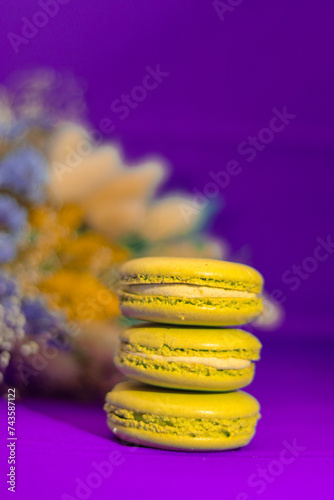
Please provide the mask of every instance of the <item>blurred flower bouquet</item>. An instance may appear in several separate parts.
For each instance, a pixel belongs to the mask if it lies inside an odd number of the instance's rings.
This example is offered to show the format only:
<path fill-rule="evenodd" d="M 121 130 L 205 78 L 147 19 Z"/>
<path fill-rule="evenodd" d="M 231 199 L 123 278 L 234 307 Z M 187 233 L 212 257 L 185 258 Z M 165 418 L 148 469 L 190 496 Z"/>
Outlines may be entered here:
<path fill-rule="evenodd" d="M 166 168 L 162 162 L 153 160 L 130 166 L 126 165 L 118 149 L 110 145 L 96 145 L 86 128 L 80 124 L 85 107 L 80 86 L 70 77 L 61 77 L 51 71 L 43 71 L 36 74 L 21 76 L 10 89 L 2 89 L 0 97 L 1 116 L 0 171 L 0 328 L 0 376 L 3 389 L 8 383 L 21 388 L 21 392 L 30 391 L 65 392 L 90 395 L 103 394 L 117 380 L 112 359 L 120 321 L 114 286 L 115 272 L 119 263 L 130 257 L 142 255 L 178 255 L 223 257 L 223 245 L 198 233 L 200 217 L 194 218 L 191 225 L 180 216 L 179 204 L 190 201 L 185 196 L 175 195 L 156 198 L 156 192 L 166 176 Z"/>
<path fill-rule="evenodd" d="M 189 197 L 178 194 L 156 197 L 156 191 L 166 177 L 166 168 L 161 161 L 152 160 L 128 167 L 117 148 L 111 145 L 96 145 L 86 127 L 82 125 L 85 106 L 82 87 L 70 76 L 61 76 L 50 70 L 20 76 L 10 88 L 0 89 L 0 265 L 0 381 L 2 388 L 12 384 L 23 392 L 66 393 L 72 395 L 90 397 L 103 396 L 118 379 L 112 360 L 121 320 L 114 288 L 115 275 L 118 264 L 131 257 L 146 255 L 169 255 L 226 258 L 225 244 L 200 233 L 206 215 L 202 213 L 194 217 L 191 224 L 181 216 L 180 204 L 191 203 Z"/>

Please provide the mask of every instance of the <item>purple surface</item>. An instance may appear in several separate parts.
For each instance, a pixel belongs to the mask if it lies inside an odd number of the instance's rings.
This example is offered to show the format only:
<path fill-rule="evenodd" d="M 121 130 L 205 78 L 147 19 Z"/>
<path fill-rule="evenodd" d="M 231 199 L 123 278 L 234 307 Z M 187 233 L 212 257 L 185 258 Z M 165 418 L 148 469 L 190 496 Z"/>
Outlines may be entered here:
<path fill-rule="evenodd" d="M 69 69 L 88 83 L 88 104 L 93 127 L 98 128 L 102 118 L 111 118 L 116 129 L 105 136 L 121 143 L 130 161 L 154 152 L 166 158 L 174 168 L 166 188 L 205 191 L 211 172 L 225 171 L 228 160 L 238 159 L 243 171 L 218 193 L 224 197 L 225 209 L 212 225 L 212 231 L 230 242 L 236 259 L 246 250 L 248 262 L 263 272 L 269 293 L 279 288 L 288 320 L 277 336 L 263 335 L 264 351 L 251 392 L 259 398 L 263 408 L 256 438 L 247 448 L 232 453 L 191 454 L 127 448 L 109 439 L 102 409 L 66 402 L 26 401 L 18 407 L 18 467 L 17 498 L 31 499 L 60 498 L 66 493 L 75 498 L 76 478 L 85 481 L 94 470 L 92 463 L 106 460 L 112 450 L 119 451 L 124 460 L 91 494 L 91 498 L 131 497 L 142 498 L 209 498 L 239 499 L 333 498 L 330 485 L 333 468 L 333 378 L 331 353 L 333 349 L 333 252 L 323 261 L 310 261 L 318 245 L 317 239 L 333 235 L 333 134 L 334 100 L 333 2 L 325 0 L 321 4 L 281 1 L 241 2 L 220 21 L 211 1 L 115 2 L 74 0 L 60 6 L 59 12 L 15 53 L 6 37 L 9 32 L 21 34 L 24 16 L 31 20 L 40 7 L 30 0 L 7 2 L 2 6 L 0 43 L 3 55 L 0 73 L 1 81 L 13 70 L 44 64 L 59 70 Z M 110 109 L 113 101 L 142 83 L 148 65 L 154 68 L 158 63 L 169 75 L 123 120 Z M 281 111 L 284 106 L 297 117 L 249 162 L 238 151 L 238 145 L 270 124 L 274 107 Z M 293 463 L 281 466 L 276 462 L 286 442 L 305 447 Z M 247 481 L 258 481 L 259 468 L 272 470 L 263 493 L 259 493 L 262 483 L 251 486 Z M 290 282 L 293 265 L 312 266 L 299 281 Z M 7 469 L 1 457 L 1 471 Z"/>
<path fill-rule="evenodd" d="M 257 366 L 257 375 L 249 391 L 260 400 L 262 417 L 255 438 L 246 448 L 231 452 L 199 453 L 174 452 L 124 446 L 110 436 L 101 407 L 54 400 L 26 400 L 19 404 L 17 411 L 17 499 L 57 499 L 89 498 L 102 499 L 120 495 L 124 498 L 152 499 L 157 498 L 207 498 L 214 497 L 237 500 L 260 498 L 279 500 L 285 498 L 332 499 L 332 472 L 334 464 L 333 405 L 333 378 L 329 376 L 332 363 L 332 353 L 328 339 L 319 337 L 302 342 L 277 338 L 268 341 L 261 361 Z M 96 472 L 94 464 L 114 460 L 113 472 L 105 478 L 90 475 Z M 90 490 L 77 490 L 77 478 L 97 486 Z M 6 469 L 4 448 L 1 447 L 1 471 Z M 295 445 L 295 455 L 283 451 Z M 1 429 L 6 428 L 2 420 Z M 4 421 L 4 411 L 0 417 Z"/>

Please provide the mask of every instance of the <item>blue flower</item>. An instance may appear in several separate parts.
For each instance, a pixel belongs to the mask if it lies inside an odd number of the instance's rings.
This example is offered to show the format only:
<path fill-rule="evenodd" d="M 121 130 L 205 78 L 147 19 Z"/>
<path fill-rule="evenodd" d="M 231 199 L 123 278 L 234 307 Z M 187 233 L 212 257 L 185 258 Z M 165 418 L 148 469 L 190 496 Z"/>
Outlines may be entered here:
<path fill-rule="evenodd" d="M 9 190 L 29 202 L 35 203 L 39 203 L 43 201 L 45 197 L 45 189 L 48 178 L 48 166 L 44 156 L 31 146 L 27 146 L 15 150 L 6 156 L 0 164 L 0 188 Z"/>
<path fill-rule="evenodd" d="M 54 311 L 50 311 L 44 301 L 38 298 L 24 298 L 22 301 L 22 310 L 26 318 L 25 331 L 26 335 L 30 336 L 33 335 L 43 335 L 48 339 L 50 343 L 54 344 L 59 348 L 63 348 L 67 346 L 68 342 L 68 334 L 65 317 L 59 313 Z"/>
<path fill-rule="evenodd" d="M 49 310 L 42 297 L 34 298 L 22 297 L 18 284 L 15 279 L 4 272 L 0 270 L 0 388 L 4 380 L 11 385 L 26 383 L 30 382 L 25 377 L 25 366 L 24 356 L 39 349 L 42 344 L 46 342 L 60 350 L 71 349 L 72 345 L 69 338 L 69 325 L 65 317 L 58 312 Z"/>
<path fill-rule="evenodd" d="M 22 236 L 27 223 L 27 211 L 22 207 L 10 195 L 4 194 L 0 196 L 0 264 L 14 259 L 17 253 L 17 246 Z"/>
<path fill-rule="evenodd" d="M 27 221 L 27 211 L 16 202 L 10 195 L 5 194 L 1 195 L 0 193 L 0 229 L 5 230 L 10 233 L 14 235 L 20 236 L 25 228 Z"/>
<path fill-rule="evenodd" d="M 20 139 L 27 131 L 29 128 L 29 122 L 27 121 L 22 121 L 24 120 L 20 121 L 13 122 L 7 125 L 1 124 L 0 127 L 0 140 L 6 141 L 12 141 Z"/>
<path fill-rule="evenodd" d="M 8 262 L 14 259 L 16 255 L 17 251 L 17 242 L 15 237 L 14 236 L 7 233 L 3 232 L 0 231 L 0 264 L 6 262 Z"/>
<path fill-rule="evenodd" d="M 18 294 L 18 286 L 16 281 L 8 275 L 2 272 L 0 272 L 0 303 L 4 298 L 12 296 L 17 296 Z"/>

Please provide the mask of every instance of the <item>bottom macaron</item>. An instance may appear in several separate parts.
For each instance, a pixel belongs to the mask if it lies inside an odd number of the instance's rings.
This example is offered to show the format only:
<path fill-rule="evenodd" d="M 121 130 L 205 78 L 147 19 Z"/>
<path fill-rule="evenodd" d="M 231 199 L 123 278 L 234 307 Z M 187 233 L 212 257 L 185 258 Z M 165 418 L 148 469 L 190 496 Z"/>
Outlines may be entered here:
<path fill-rule="evenodd" d="M 213 451 L 234 449 L 247 445 L 254 435 L 256 424 L 260 416 L 259 412 L 260 408 L 256 399 L 242 391 L 219 393 L 192 392 L 161 389 L 144 385 L 138 382 L 130 381 L 118 384 L 112 391 L 107 394 L 104 408 L 108 416 L 108 424 L 113 433 L 119 438 L 134 444 L 164 449 L 195 451 Z"/>

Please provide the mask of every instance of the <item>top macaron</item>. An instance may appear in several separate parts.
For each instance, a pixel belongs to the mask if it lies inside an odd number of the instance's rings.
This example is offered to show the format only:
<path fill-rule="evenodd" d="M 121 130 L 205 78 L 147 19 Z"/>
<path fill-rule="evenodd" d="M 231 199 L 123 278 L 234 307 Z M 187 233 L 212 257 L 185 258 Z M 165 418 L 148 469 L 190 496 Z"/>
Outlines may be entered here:
<path fill-rule="evenodd" d="M 263 283 L 263 278 L 257 271 L 248 266 L 230 262 L 208 259 L 161 257 L 147 257 L 128 261 L 120 267 L 118 291 L 122 313 L 130 318 L 164 323 L 206 326 L 228 326 L 244 324 L 256 318 L 262 311 L 262 303 L 261 294 Z"/>

